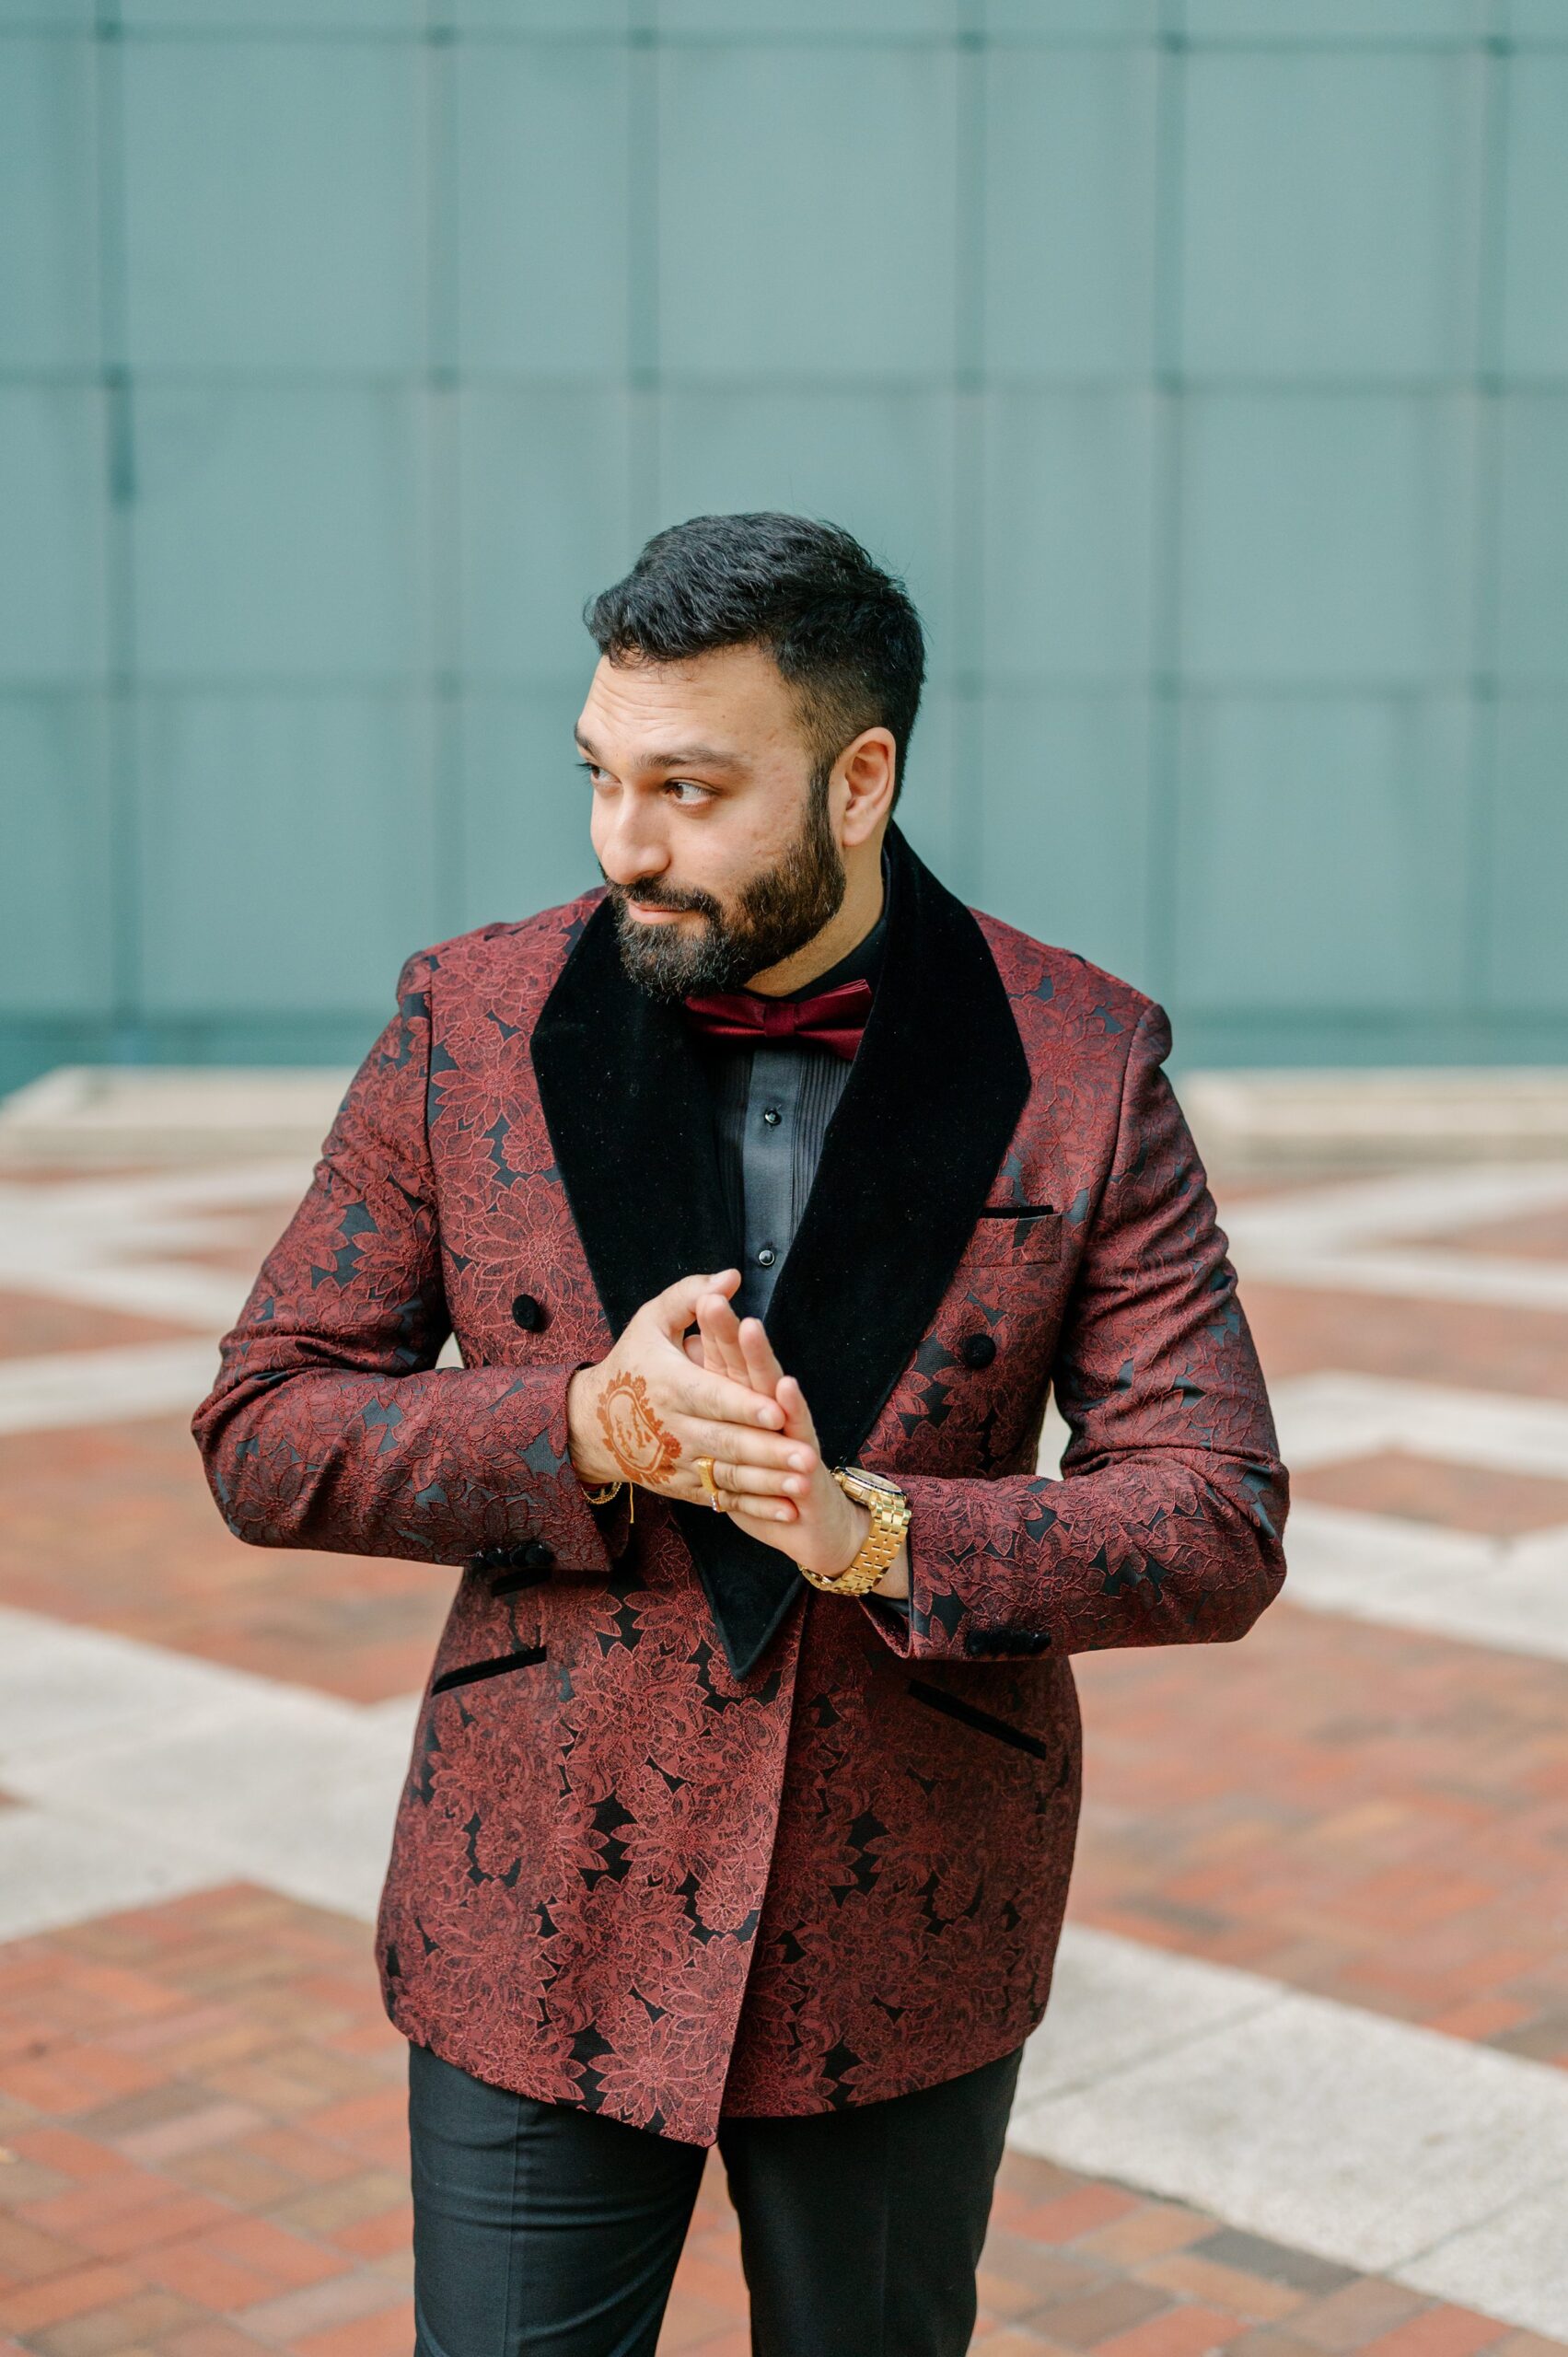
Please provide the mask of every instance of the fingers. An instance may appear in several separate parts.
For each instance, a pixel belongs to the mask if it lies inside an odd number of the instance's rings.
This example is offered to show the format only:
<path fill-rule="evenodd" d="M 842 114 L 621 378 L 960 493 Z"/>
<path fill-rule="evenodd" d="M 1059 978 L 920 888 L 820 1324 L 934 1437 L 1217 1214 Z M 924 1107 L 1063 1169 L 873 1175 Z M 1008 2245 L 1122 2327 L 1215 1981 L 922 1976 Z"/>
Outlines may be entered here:
<path fill-rule="evenodd" d="M 721 1491 L 721 1506 L 738 1522 L 776 1527 L 780 1523 L 793 1523 L 798 1520 L 798 1508 L 794 1503 L 782 1499 L 741 1498 L 726 1491 Z"/>
<path fill-rule="evenodd" d="M 676 1413 L 706 1422 L 764 1428 L 776 1433 L 784 1425 L 784 1411 L 772 1397 L 761 1396 L 744 1382 L 713 1371 L 705 1363 L 700 1374 L 683 1353 L 684 1365 L 680 1372 L 671 1377 L 668 1398 Z"/>
<path fill-rule="evenodd" d="M 776 1475 L 810 1472 L 815 1458 L 809 1449 L 782 1434 L 748 1428 L 733 1422 L 681 1417 L 674 1426 L 681 1446 L 681 1468 L 694 1467 L 697 1457 L 705 1456 L 732 1466 L 765 1469 Z"/>
<path fill-rule="evenodd" d="M 765 1394 L 775 1394 L 782 1370 L 761 1320 L 754 1317 L 748 1317 L 737 1322 L 737 1339 L 747 1382 L 755 1389 Z"/>
<path fill-rule="evenodd" d="M 815 1452 L 818 1445 L 815 1426 L 799 1384 L 793 1376 L 783 1376 L 777 1383 L 775 1396 L 784 1416 L 784 1431 L 788 1438 L 808 1442 Z"/>
<path fill-rule="evenodd" d="M 706 1367 L 765 1394 L 772 1387 L 768 1384 L 753 1384 L 740 1341 L 740 1327 L 728 1299 L 715 1288 L 700 1296 L 695 1311 L 704 1349 Z"/>
<path fill-rule="evenodd" d="M 657 1323 L 672 1341 L 677 1342 L 696 1314 L 696 1303 L 703 1294 L 716 1291 L 727 1296 L 741 1283 L 740 1270 L 731 1268 L 711 1274 L 693 1274 L 680 1278 L 654 1297 L 645 1306 L 656 1313 Z"/>
<path fill-rule="evenodd" d="M 745 1496 L 749 1502 L 765 1498 L 775 1504 L 785 1498 L 802 1501 L 810 1491 L 813 1475 L 791 1467 L 782 1470 L 718 1457 L 714 1464 L 714 1478 L 716 1485 L 730 1494 Z"/>
<path fill-rule="evenodd" d="M 695 1461 L 674 1468 L 656 1486 L 660 1494 L 682 1500 L 728 1512 L 741 1510 L 767 1521 L 796 1521 L 805 1500 L 783 1494 L 775 1486 L 782 1476 L 759 1468 L 742 1466 L 714 1459 L 714 1491 L 703 1481 Z"/>

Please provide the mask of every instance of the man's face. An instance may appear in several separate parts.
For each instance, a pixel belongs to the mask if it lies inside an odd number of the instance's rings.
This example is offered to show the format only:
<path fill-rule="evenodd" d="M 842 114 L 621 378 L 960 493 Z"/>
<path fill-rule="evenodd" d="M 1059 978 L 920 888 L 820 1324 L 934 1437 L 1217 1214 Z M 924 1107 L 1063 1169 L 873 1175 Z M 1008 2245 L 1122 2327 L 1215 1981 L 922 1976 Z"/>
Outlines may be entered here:
<path fill-rule="evenodd" d="M 814 937 L 837 914 L 847 881 L 833 828 L 828 780 L 817 780 L 795 694 L 765 651 L 748 646 L 721 649 L 679 664 L 598 662 L 575 732 L 593 785 L 591 842 L 608 886 L 622 958 L 631 978 L 656 998 L 674 999 L 692 991 L 729 990 L 779 963 Z"/>

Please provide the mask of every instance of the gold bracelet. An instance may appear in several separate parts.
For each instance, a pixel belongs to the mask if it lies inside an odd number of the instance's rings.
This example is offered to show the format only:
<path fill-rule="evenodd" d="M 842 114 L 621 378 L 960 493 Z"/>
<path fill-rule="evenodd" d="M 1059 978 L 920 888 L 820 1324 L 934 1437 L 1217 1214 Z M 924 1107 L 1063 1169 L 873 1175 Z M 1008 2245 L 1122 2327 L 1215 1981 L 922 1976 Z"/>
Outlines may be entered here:
<path fill-rule="evenodd" d="M 618 1480 L 597 1490 L 585 1487 L 583 1494 L 590 1504 L 598 1505 L 610 1503 L 625 1485 L 623 1480 Z"/>

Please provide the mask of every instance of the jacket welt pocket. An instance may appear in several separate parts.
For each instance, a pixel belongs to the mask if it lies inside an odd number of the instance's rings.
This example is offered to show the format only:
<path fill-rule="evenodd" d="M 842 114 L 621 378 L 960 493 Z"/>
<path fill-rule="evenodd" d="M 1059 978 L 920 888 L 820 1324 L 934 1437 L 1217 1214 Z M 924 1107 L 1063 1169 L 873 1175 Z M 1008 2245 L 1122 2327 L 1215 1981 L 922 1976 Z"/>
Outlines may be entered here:
<path fill-rule="evenodd" d="M 536 1665 L 546 1657 L 546 1648 L 538 1646 L 516 1651 L 506 1655 L 449 1669 L 435 1678 L 430 1690 L 433 1694 Z"/>
<path fill-rule="evenodd" d="M 1061 1252 L 1062 1213 L 1051 1205 L 987 1206 L 978 1214 L 970 1248 L 981 1260 L 1016 1264 L 1057 1260 Z"/>
<path fill-rule="evenodd" d="M 1056 1757 L 1057 1747 L 966 1701 L 945 1689 L 913 1678 L 908 1680 L 909 1691 L 920 1701 L 973 1729 L 1048 1762 Z"/>

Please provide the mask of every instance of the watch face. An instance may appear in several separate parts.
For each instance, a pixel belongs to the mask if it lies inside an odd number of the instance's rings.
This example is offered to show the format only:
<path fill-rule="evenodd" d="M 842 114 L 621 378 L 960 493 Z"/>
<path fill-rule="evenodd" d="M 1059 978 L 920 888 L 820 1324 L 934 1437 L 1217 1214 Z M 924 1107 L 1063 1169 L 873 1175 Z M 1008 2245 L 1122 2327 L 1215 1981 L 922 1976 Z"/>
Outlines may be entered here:
<path fill-rule="evenodd" d="M 890 1495 L 902 1496 L 897 1483 L 877 1472 L 858 1467 L 844 1467 L 843 1470 L 859 1484 Z"/>

